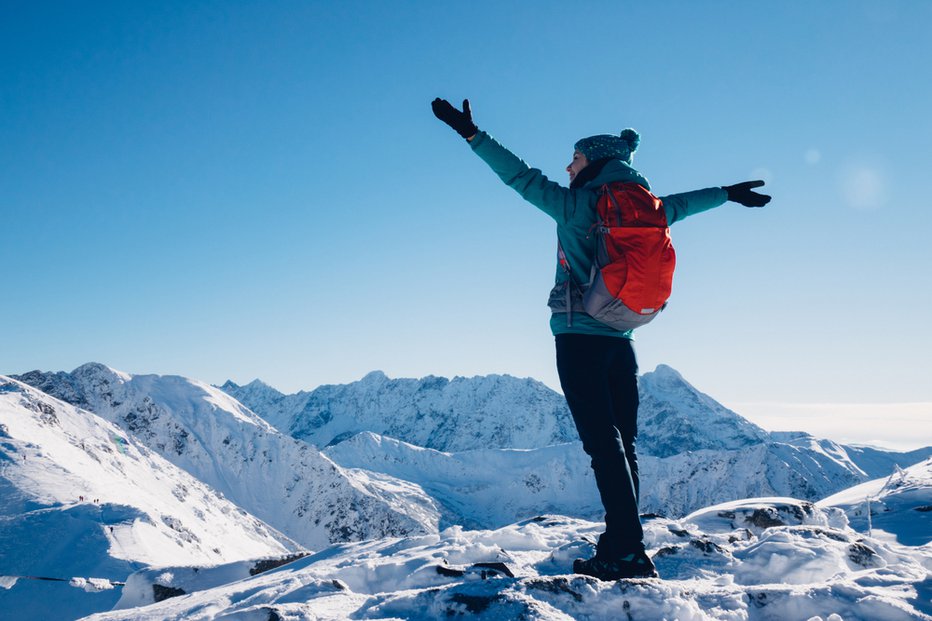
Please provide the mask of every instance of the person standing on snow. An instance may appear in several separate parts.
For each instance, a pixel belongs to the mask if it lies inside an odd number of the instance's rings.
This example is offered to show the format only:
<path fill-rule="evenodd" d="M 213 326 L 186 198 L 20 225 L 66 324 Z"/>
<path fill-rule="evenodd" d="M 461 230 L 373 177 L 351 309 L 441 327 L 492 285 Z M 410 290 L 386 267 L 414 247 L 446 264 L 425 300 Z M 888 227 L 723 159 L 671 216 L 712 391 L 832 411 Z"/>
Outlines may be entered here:
<path fill-rule="evenodd" d="M 638 406 L 637 365 L 632 343 L 632 330 L 617 330 L 597 321 L 571 302 L 567 309 L 567 288 L 589 281 L 596 248 L 590 232 L 597 218 L 598 189 L 610 182 L 632 182 L 651 190 L 648 181 L 630 164 L 641 137 L 631 128 L 616 135 L 597 135 L 581 139 L 575 144 L 571 163 L 566 167 L 570 181 L 569 189 L 547 179 L 539 169 L 533 169 L 474 124 L 468 99 L 460 111 L 445 100 L 437 98 L 431 104 L 434 115 L 459 133 L 500 178 L 524 198 L 556 221 L 562 259 L 558 261 L 555 286 L 551 294 L 551 329 L 555 337 L 557 368 L 560 382 L 585 451 L 589 456 L 605 512 L 605 532 L 599 536 L 595 557 L 574 561 L 574 572 L 606 580 L 659 576 L 645 549 L 638 508 L 639 480 L 635 448 Z M 734 201 L 748 207 L 762 207 L 771 197 L 751 191 L 765 182 L 751 181 L 729 186 L 712 188 L 661 197 L 668 226 L 686 217 Z"/>

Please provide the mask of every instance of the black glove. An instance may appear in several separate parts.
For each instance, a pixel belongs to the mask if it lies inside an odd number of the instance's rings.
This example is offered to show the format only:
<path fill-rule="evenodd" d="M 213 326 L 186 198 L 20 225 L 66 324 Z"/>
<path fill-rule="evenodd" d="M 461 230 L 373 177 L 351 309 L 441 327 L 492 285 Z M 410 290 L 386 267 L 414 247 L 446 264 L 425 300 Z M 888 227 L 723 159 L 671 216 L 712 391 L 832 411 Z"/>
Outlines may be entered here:
<path fill-rule="evenodd" d="M 748 207 L 761 207 L 767 204 L 771 200 L 771 196 L 758 193 L 751 190 L 751 188 L 761 187 L 766 183 L 760 179 L 756 181 L 749 181 L 722 187 L 727 193 L 727 200 L 736 202 Z"/>
<path fill-rule="evenodd" d="M 463 110 L 461 111 L 452 106 L 448 101 L 440 98 L 436 98 L 431 105 L 433 112 L 437 118 L 447 124 L 464 138 L 467 139 L 473 137 L 479 130 L 472 120 L 471 109 L 468 99 L 464 99 L 463 104 Z"/>

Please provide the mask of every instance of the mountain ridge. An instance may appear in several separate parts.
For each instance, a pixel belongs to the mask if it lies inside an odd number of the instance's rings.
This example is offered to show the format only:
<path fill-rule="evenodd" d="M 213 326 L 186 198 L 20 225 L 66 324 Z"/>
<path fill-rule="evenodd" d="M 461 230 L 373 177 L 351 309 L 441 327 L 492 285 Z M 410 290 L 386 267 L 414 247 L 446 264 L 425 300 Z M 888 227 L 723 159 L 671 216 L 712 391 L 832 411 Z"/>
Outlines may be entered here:
<path fill-rule="evenodd" d="M 434 532 L 439 518 L 432 502 L 415 483 L 387 480 L 383 475 L 371 476 L 366 471 L 344 469 L 306 443 L 278 432 L 275 428 L 226 393 L 205 383 L 176 376 L 131 375 L 91 362 L 69 374 L 32 372 L 18 376 L 21 380 L 63 400 L 72 399 L 93 408 L 95 413 L 115 424 L 170 461 L 309 549 L 318 549 L 335 542 L 393 535 Z"/>
<path fill-rule="evenodd" d="M 103 365 L 88 364 L 69 374 L 26 373 L 23 377 L 76 400 L 113 408 L 114 387 L 99 377 L 104 373 L 114 384 L 143 383 L 176 382 L 193 390 L 223 392 L 213 400 L 231 399 L 226 408 L 237 412 L 243 423 L 264 419 L 252 427 L 274 430 L 268 419 L 286 421 L 297 443 L 316 441 L 322 456 L 351 478 L 378 482 L 381 475 L 389 477 L 387 484 L 397 490 L 403 484 L 424 529 L 457 522 L 492 528 L 506 522 L 508 517 L 481 509 L 486 497 L 514 498 L 510 505 L 529 513 L 538 504 L 592 519 L 592 490 L 572 499 L 576 504 L 550 501 L 548 494 L 562 494 L 571 480 L 585 493 L 591 476 L 562 396 L 536 381 L 503 375 L 452 378 L 390 379 L 381 371 L 369 372 L 360 381 L 286 395 L 257 379 L 242 387 L 228 381 L 223 390 L 174 376 L 135 376 L 115 371 Z M 813 501 L 870 478 L 887 475 L 896 465 L 908 466 L 932 454 L 932 449 L 901 453 L 847 447 L 806 434 L 769 433 L 695 388 L 670 366 L 662 365 L 640 377 L 641 398 L 639 452 L 642 468 L 642 509 L 656 513 L 680 515 L 706 505 L 757 495 L 786 495 Z M 537 451 L 565 444 L 559 478 L 537 474 L 513 450 Z M 142 417 L 120 403 L 110 415 L 144 437 L 161 410 Z M 197 443 L 200 433 L 162 442 L 161 451 Z M 135 396 L 151 411 L 154 402 L 165 402 L 156 393 Z M 243 496 L 222 485 L 226 482 L 207 475 L 206 480 L 234 498 Z M 487 451 L 485 461 L 465 456 L 471 451 Z M 268 459 L 253 451 L 233 459 Z M 268 522 L 293 536 L 295 531 L 272 519 Z M 527 479 L 528 485 L 511 488 L 514 477 Z M 248 503 L 244 506 L 266 519 L 261 510 Z M 390 461 L 375 454 L 380 450 L 390 451 Z M 437 454 L 421 453 L 418 448 L 433 449 Z M 329 539 L 346 537 L 346 530 Z M 282 455 L 283 468 L 290 458 Z M 237 446 L 256 443 L 243 440 Z"/>
<path fill-rule="evenodd" d="M 887 475 L 897 465 L 911 465 L 932 454 L 932 448 L 901 452 L 849 447 L 805 433 L 767 432 L 695 388 L 670 366 L 661 365 L 639 378 L 640 398 L 638 452 L 642 467 L 642 510 L 666 514 L 682 514 L 710 504 L 757 494 L 793 496 L 811 501 L 867 479 Z M 436 480 L 418 480 L 434 494 L 447 494 L 446 503 L 467 508 L 458 518 L 468 523 L 494 528 L 504 523 L 501 516 L 488 523 L 489 514 L 477 515 L 463 490 L 509 498 L 525 488 L 511 488 L 509 480 L 496 472 L 509 472 L 509 466 L 490 458 L 498 467 L 490 472 L 480 471 L 482 465 L 465 456 L 471 451 L 516 448 L 539 451 L 554 444 L 577 444 L 565 450 L 564 462 L 584 465 L 564 474 L 591 494 L 580 499 L 575 514 L 592 518 L 592 478 L 583 456 L 564 397 L 545 387 L 550 411 L 542 414 L 512 393 L 510 414 L 517 429 L 532 426 L 533 419 L 553 414 L 566 423 L 560 436 L 547 441 L 512 443 L 507 435 L 483 423 L 482 417 L 458 425 L 463 437 L 454 451 L 447 442 L 425 447 L 440 452 L 427 455 L 416 450 L 424 436 L 407 430 L 440 425 L 432 417 L 450 418 L 447 414 L 464 403 L 444 399 L 444 393 L 455 381 L 431 376 L 420 379 L 391 379 L 376 370 L 357 382 L 300 392 L 289 405 L 286 394 L 278 393 L 276 411 L 268 417 L 281 420 L 307 440 L 324 442 L 322 449 L 344 467 L 377 468 L 394 476 L 415 478 L 417 470 L 403 462 L 409 459 Z M 223 385 L 260 416 L 266 416 L 266 403 L 230 382 Z M 458 380 L 461 391 L 470 385 L 480 398 L 489 390 L 486 376 Z M 524 381 L 506 376 L 492 376 L 497 384 L 512 381 L 511 391 L 519 391 Z M 538 497 L 561 492 L 560 482 L 552 481 L 553 489 L 527 492 Z M 374 454 L 373 444 L 391 451 L 391 459 L 383 460 Z M 514 463 L 515 478 L 530 477 L 525 466 Z M 342 435 L 315 433 L 315 428 L 343 428 Z M 533 506 L 530 498 L 513 499 L 518 505 Z M 408 410 L 384 406 L 405 401 Z M 461 469 L 464 463 L 472 463 L 475 475 Z M 332 416 L 306 415 L 326 409 Z M 705 476 L 707 481 L 697 485 L 695 476 Z M 557 506 L 573 514 L 572 508 L 557 502 Z M 466 413 L 461 411 L 455 420 L 462 421 Z M 396 445 L 377 438 L 401 441 Z M 373 396 L 373 386 L 384 392 Z M 496 490 L 495 476 L 503 480 Z M 396 419 L 389 424 L 379 417 Z"/>
<path fill-rule="evenodd" d="M 311 391 L 303 391 L 290 395 L 269 391 L 267 385 L 256 380 L 242 388 L 229 380 L 221 387 L 282 431 L 322 448 L 361 431 L 369 431 L 397 438 L 413 444 L 443 451 L 460 451 L 482 446 L 500 448 L 531 448 L 575 439 L 575 428 L 562 396 L 535 380 L 504 375 L 477 376 L 473 378 L 428 376 L 418 379 L 390 379 L 380 371 L 374 371 L 349 384 L 321 386 Z M 511 416 L 511 412 L 532 409 L 537 416 L 525 416 L 518 421 Z"/>
<path fill-rule="evenodd" d="M 178 564 L 204 565 L 283 554 L 299 548 L 292 540 L 162 457 L 109 421 L 15 380 L 0 375 L 0 574 L 16 576 L 51 576 L 66 580 L 76 576 L 91 576 L 99 580 L 100 590 L 111 591 L 110 581 L 121 581 L 141 565 Z M 95 612 L 103 602 L 115 602 L 119 592 L 89 593 L 67 587 L 50 600 L 47 585 L 28 579 L 12 595 L 0 588 L 0 611 L 18 602 L 31 602 L 32 618 L 52 618 L 43 612 L 66 604 L 74 614 Z"/>
<path fill-rule="evenodd" d="M 446 378 L 435 376 L 390 379 L 382 371 L 372 371 L 359 380 L 345 384 L 324 385 L 312 390 L 285 394 L 257 379 L 242 387 L 229 380 L 220 387 L 281 430 L 287 431 L 323 447 L 364 431 L 390 436 L 409 443 L 445 451 L 469 450 L 475 448 L 530 448 L 546 446 L 548 442 L 514 444 L 505 436 L 484 433 L 473 424 L 468 432 L 472 441 L 459 441 L 457 445 L 441 442 L 420 443 L 418 435 L 406 433 L 405 426 L 396 424 L 393 428 L 371 415 L 379 407 L 378 399 L 361 397 L 375 385 L 407 395 L 432 391 L 438 392 L 455 383 L 462 385 L 474 384 L 476 393 L 481 393 L 481 384 L 491 377 L 498 383 L 510 381 L 517 386 L 529 381 L 544 395 L 549 411 L 559 419 L 559 433 L 550 438 L 550 443 L 569 442 L 579 439 L 563 396 L 533 379 L 499 375 Z M 806 432 L 768 432 L 694 387 L 677 370 L 661 363 L 655 370 L 638 376 L 640 397 L 638 449 L 640 453 L 663 457 L 704 448 L 726 450 L 745 447 L 762 442 L 804 443 L 815 437 Z M 891 455 L 914 464 L 932 454 L 932 447 L 903 451 L 844 445 L 844 450 L 855 455 L 851 462 L 870 476 L 881 476 L 891 470 L 895 462 Z M 341 433 L 321 434 L 313 430 L 332 421 L 334 414 L 325 403 L 347 398 L 351 403 L 339 405 L 341 416 L 376 423 L 355 428 L 345 422 Z M 421 422 L 426 418 L 445 415 L 456 403 L 439 403 L 436 396 L 430 408 L 413 411 L 414 418 Z M 256 396 L 248 387 L 256 384 L 275 395 L 274 408 Z M 383 417 L 395 416 L 398 410 L 388 410 Z M 517 411 L 530 410 L 530 406 L 518 404 Z M 316 416 L 322 409 L 331 412 L 326 416 Z M 843 446 L 828 440 L 817 440 L 835 446 Z M 389 401 L 395 402 L 400 399 L 396 393 Z M 374 409 L 365 410 L 365 405 L 375 405 Z"/>

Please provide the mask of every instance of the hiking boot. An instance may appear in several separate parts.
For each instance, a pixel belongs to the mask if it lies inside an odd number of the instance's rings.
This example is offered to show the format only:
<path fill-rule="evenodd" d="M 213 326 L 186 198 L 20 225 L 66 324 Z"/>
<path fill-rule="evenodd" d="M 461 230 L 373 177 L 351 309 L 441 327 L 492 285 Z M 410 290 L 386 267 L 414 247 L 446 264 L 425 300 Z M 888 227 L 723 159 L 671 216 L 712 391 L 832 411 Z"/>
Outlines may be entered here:
<path fill-rule="evenodd" d="M 656 578 L 660 576 L 650 558 L 643 552 L 639 552 L 612 559 L 601 558 L 597 556 L 589 559 L 575 559 L 573 566 L 574 573 L 588 575 L 604 581 L 611 581 L 630 578 Z"/>

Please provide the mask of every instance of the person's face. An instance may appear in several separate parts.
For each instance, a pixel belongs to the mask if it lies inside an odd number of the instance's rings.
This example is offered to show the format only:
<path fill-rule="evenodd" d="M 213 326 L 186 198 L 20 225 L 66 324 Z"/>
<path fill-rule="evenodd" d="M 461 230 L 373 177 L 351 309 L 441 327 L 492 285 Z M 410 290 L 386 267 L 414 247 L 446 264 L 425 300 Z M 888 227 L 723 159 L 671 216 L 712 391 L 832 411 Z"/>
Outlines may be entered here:
<path fill-rule="evenodd" d="M 578 173 L 588 165 L 588 161 L 585 155 L 584 155 L 578 151 L 574 151 L 572 160 L 566 169 L 569 174 L 570 183 L 572 183 Z"/>

